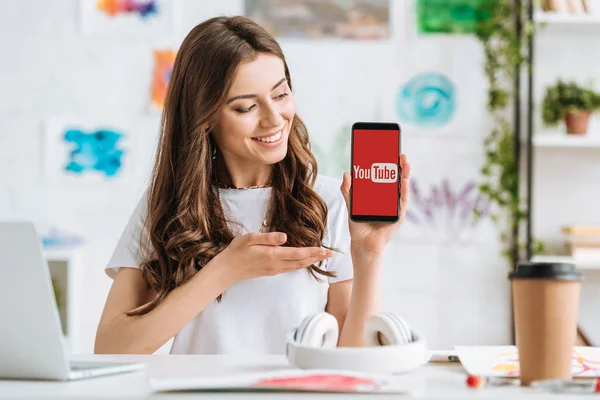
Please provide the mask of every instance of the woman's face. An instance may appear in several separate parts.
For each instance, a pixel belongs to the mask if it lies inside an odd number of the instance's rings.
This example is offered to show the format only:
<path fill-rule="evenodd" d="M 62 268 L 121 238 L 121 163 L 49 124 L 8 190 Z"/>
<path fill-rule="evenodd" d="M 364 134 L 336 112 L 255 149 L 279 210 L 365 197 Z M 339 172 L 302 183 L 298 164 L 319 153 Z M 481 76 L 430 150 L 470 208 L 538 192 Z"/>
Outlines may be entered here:
<path fill-rule="evenodd" d="M 289 133 L 296 111 L 294 99 L 285 77 L 284 65 L 281 59 L 271 54 L 260 53 L 255 60 L 241 64 L 238 69 L 226 101 L 216 115 L 212 129 L 214 137 L 226 161 L 241 165 L 249 163 L 272 164 L 279 162 L 286 156 Z"/>

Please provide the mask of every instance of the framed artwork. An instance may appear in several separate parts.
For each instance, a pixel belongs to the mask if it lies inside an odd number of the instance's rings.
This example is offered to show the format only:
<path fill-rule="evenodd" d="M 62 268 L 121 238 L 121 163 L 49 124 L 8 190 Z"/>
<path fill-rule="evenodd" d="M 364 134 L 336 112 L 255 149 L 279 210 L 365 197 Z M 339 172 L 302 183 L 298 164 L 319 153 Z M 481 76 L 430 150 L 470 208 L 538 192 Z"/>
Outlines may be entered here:
<path fill-rule="evenodd" d="M 163 108 L 168 84 L 170 80 L 174 62 L 176 57 L 176 50 L 167 49 L 165 50 L 154 50 L 153 55 L 154 66 L 153 67 L 151 89 L 151 96 L 150 103 L 152 111 L 161 111 Z"/>
<path fill-rule="evenodd" d="M 53 119 L 46 122 L 44 132 L 44 175 L 46 179 L 58 183 L 95 183 L 122 182 L 130 179 L 132 166 L 127 129 L 113 123 L 83 122 L 82 121 Z"/>
<path fill-rule="evenodd" d="M 390 34 L 390 0 L 290 0 L 286 1 L 270 0 L 245 0 L 245 13 L 275 36 L 282 38 L 316 39 L 335 38 L 358 40 L 370 40 L 387 39 Z"/>
<path fill-rule="evenodd" d="M 82 29 L 83 33 L 89 35 L 110 35 L 152 37 L 163 37 L 172 33 L 175 27 L 177 1 L 169 0 L 81 0 L 80 4 Z"/>
<path fill-rule="evenodd" d="M 469 34 L 475 33 L 479 22 L 487 19 L 491 16 L 496 0 L 417 0 L 416 5 L 416 11 L 418 30 L 421 33 Z"/>
<path fill-rule="evenodd" d="M 398 91 L 396 99 L 396 110 L 398 118 L 411 124 L 424 127 L 438 127 L 446 124 L 451 120 L 455 113 L 457 92 L 455 85 L 448 77 L 443 74 L 435 72 L 428 72 L 415 75 L 408 80 Z"/>

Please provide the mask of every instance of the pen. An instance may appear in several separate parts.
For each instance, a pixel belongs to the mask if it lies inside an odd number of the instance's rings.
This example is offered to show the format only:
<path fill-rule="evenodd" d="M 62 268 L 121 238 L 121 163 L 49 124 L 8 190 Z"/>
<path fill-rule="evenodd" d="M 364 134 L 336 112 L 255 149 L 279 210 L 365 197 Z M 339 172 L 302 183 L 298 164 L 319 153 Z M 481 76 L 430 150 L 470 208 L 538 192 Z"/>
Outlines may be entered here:
<path fill-rule="evenodd" d="M 600 393 L 600 379 L 576 381 L 555 379 L 556 380 L 549 380 L 533 381 L 530 387 L 556 393 L 583 393 L 587 394 L 592 393 Z"/>
<path fill-rule="evenodd" d="M 482 377 L 473 375 L 469 375 L 466 380 L 466 384 L 471 388 L 477 389 L 486 386 L 505 386 L 518 385 L 520 384 L 520 380 L 516 378 L 498 377 Z"/>
<path fill-rule="evenodd" d="M 541 380 L 533 381 L 530 385 L 531 388 L 556 393 L 600 393 L 600 379 L 584 380 L 579 381 L 571 380 L 551 379 L 549 380 Z M 520 385 L 520 379 L 517 377 L 512 378 L 508 377 L 482 377 L 473 375 L 469 375 L 466 380 L 466 384 L 471 388 L 477 389 L 486 386 L 503 386 Z"/>

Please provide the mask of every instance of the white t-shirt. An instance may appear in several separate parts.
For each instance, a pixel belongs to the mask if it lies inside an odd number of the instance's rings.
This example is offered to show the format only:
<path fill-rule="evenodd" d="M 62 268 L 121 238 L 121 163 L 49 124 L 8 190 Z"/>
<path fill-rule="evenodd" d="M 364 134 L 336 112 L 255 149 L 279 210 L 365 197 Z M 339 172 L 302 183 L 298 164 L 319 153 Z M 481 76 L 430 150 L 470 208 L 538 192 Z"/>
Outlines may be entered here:
<path fill-rule="evenodd" d="M 336 272 L 337 276 L 333 278 L 317 274 L 322 282 L 317 281 L 306 269 L 270 276 L 238 281 L 225 290 L 221 302 L 214 301 L 189 322 L 174 338 L 170 354 L 284 354 L 286 336 L 289 331 L 300 324 L 305 317 L 325 310 L 329 284 L 353 278 L 347 208 L 340 190 L 341 181 L 318 174 L 314 189 L 327 204 L 328 210 L 324 244 L 340 250 L 322 264 L 323 269 Z M 239 224 L 229 224 L 235 235 L 259 231 L 267 209 L 271 188 L 261 188 L 248 190 L 221 189 L 221 196 L 228 219 L 234 219 L 248 230 L 240 232 Z M 146 208 L 144 195 L 131 216 L 105 269 L 106 273 L 113 279 L 119 267 L 139 267 L 138 251 L 140 232 Z"/>

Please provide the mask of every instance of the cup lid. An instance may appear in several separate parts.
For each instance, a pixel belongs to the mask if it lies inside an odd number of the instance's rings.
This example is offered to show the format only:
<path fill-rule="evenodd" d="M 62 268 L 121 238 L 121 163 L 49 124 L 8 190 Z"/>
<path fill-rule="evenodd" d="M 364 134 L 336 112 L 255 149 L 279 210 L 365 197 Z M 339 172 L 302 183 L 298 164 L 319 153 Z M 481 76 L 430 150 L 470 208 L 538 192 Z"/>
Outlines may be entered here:
<path fill-rule="evenodd" d="M 517 269 L 509 274 L 509 279 L 542 279 L 546 278 L 564 280 L 574 280 L 581 281 L 583 278 L 583 274 L 577 271 L 575 265 L 571 263 L 549 262 L 522 262 L 518 264 Z"/>

